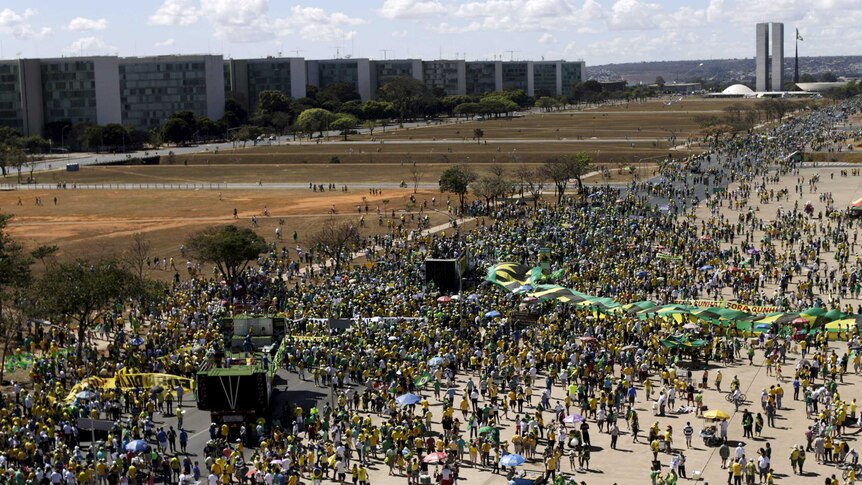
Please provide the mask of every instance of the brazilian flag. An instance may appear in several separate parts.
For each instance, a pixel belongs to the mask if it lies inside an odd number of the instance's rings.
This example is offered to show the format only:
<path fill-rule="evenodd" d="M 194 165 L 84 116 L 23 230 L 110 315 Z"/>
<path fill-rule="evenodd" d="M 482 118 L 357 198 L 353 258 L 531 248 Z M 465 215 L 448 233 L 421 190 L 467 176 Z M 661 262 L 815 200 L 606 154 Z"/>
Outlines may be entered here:
<path fill-rule="evenodd" d="M 505 262 L 490 266 L 487 272 L 486 280 L 496 284 L 505 288 L 511 292 L 524 285 L 534 285 L 541 276 L 541 267 L 532 267 L 515 263 Z"/>
<path fill-rule="evenodd" d="M 421 387 L 428 383 L 431 379 L 431 374 L 427 371 L 425 371 L 422 375 L 418 376 L 414 381 L 414 383 L 417 387 Z"/>
<path fill-rule="evenodd" d="M 554 299 L 564 302 L 576 303 L 584 301 L 585 297 L 581 294 L 571 289 L 556 285 L 540 285 L 532 292 L 528 295 L 543 301 L 547 300 Z"/>

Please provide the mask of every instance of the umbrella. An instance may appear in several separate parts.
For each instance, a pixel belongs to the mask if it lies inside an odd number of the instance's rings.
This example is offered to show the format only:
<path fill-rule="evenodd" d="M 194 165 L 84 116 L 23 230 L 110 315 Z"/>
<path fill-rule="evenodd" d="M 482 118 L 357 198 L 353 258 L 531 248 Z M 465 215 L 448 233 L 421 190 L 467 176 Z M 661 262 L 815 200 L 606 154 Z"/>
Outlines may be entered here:
<path fill-rule="evenodd" d="M 160 385 L 156 385 L 152 387 L 151 386 L 150 392 L 153 394 L 157 394 L 161 393 L 164 389 L 164 387 Z"/>
<path fill-rule="evenodd" d="M 423 457 L 422 461 L 429 464 L 438 463 L 444 461 L 448 458 L 448 454 L 444 452 L 435 452 L 427 455 Z"/>
<path fill-rule="evenodd" d="M 709 271 L 714 269 L 714 266 L 712 265 L 705 265 L 698 268 L 702 271 Z"/>
<path fill-rule="evenodd" d="M 712 239 L 712 237 L 708 235 L 704 235 L 699 238 L 703 241 L 711 241 Z"/>
<path fill-rule="evenodd" d="M 496 310 L 492 310 L 485 313 L 485 317 L 490 318 L 498 317 L 502 315 L 501 314 L 500 312 Z"/>
<path fill-rule="evenodd" d="M 85 400 L 89 400 L 93 399 L 97 397 L 97 395 L 94 391 L 88 390 L 83 390 L 79 392 L 74 396 L 78 399 Z"/>
<path fill-rule="evenodd" d="M 722 420 L 726 420 L 731 418 L 726 412 L 719 410 L 710 410 L 703 413 L 702 417 L 705 419 Z"/>
<path fill-rule="evenodd" d="M 529 292 L 533 290 L 533 286 L 528 284 L 527 284 L 520 286 L 513 290 L 513 293 L 524 293 Z"/>
<path fill-rule="evenodd" d="M 479 428 L 478 432 L 481 433 L 492 433 L 496 429 L 490 426 L 485 426 L 481 428 Z"/>
<path fill-rule="evenodd" d="M 791 323 L 794 324 L 804 324 L 809 322 L 809 320 L 803 317 L 800 317 L 793 319 Z"/>
<path fill-rule="evenodd" d="M 759 330 L 769 330 L 771 327 L 771 325 L 766 323 L 759 323 L 761 324 L 756 324 L 754 327 L 754 329 Z"/>
<path fill-rule="evenodd" d="M 428 363 L 431 366 L 439 366 L 443 364 L 444 363 L 444 359 L 443 358 L 438 356 L 439 357 L 434 357 L 429 360 Z"/>
<path fill-rule="evenodd" d="M 438 297 L 436 301 L 440 303 L 447 303 L 452 301 L 452 298 L 444 295 L 445 296 L 442 296 Z"/>
<path fill-rule="evenodd" d="M 699 325 L 693 323 L 690 323 L 683 325 L 683 328 L 689 330 L 697 330 L 700 328 Z"/>
<path fill-rule="evenodd" d="M 641 270 L 643 271 L 638 271 L 636 274 L 637 277 L 645 277 L 649 274 L 647 273 L 649 272 Z"/>
<path fill-rule="evenodd" d="M 128 443 L 127 443 L 125 447 L 126 451 L 137 453 L 142 453 L 146 452 L 150 450 L 150 446 L 146 441 L 142 440 L 134 440 Z"/>
<path fill-rule="evenodd" d="M 411 393 L 407 393 L 396 398 L 396 402 L 401 406 L 405 406 L 414 405 L 418 403 L 422 400 L 420 396 Z"/>
<path fill-rule="evenodd" d="M 391 342 L 399 340 L 400 339 L 396 336 L 390 336 L 386 339 Z"/>
<path fill-rule="evenodd" d="M 526 461 L 524 457 L 518 454 L 508 454 L 501 457 L 499 464 L 502 466 L 506 466 L 511 467 L 518 466 L 522 464 Z"/>
<path fill-rule="evenodd" d="M 143 344 L 144 343 L 144 339 L 140 337 L 135 337 L 129 340 L 130 345 L 139 346 Z"/>
<path fill-rule="evenodd" d="M 583 336 L 578 338 L 583 342 L 594 342 L 596 341 L 595 337 L 589 336 Z"/>
<path fill-rule="evenodd" d="M 573 424 L 579 423 L 585 421 L 585 419 L 582 415 L 578 414 L 571 414 L 573 415 L 566 416 L 563 420 L 564 423 L 568 423 Z"/>
<path fill-rule="evenodd" d="M 273 459 L 275 460 L 271 460 L 270 463 L 272 465 L 281 465 L 283 462 L 283 460 L 279 459 Z"/>

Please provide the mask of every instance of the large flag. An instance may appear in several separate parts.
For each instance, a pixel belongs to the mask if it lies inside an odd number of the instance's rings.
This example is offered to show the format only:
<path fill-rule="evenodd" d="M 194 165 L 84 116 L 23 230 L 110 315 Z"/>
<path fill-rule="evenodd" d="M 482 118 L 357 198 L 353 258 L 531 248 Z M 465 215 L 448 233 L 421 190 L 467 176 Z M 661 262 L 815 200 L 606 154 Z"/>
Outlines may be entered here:
<path fill-rule="evenodd" d="M 796 39 L 800 41 L 803 41 L 803 37 L 800 34 L 798 28 L 796 30 Z"/>
<path fill-rule="evenodd" d="M 546 300 L 555 299 L 564 302 L 578 303 L 579 302 L 585 301 L 586 298 L 581 294 L 571 289 L 555 285 L 540 285 L 532 292 L 528 295 L 543 301 Z"/>
<path fill-rule="evenodd" d="M 490 267 L 487 272 L 486 280 L 501 286 L 512 292 L 521 287 L 527 285 L 535 285 L 541 275 L 541 268 L 537 267 L 532 268 L 528 266 L 515 263 L 504 262 Z"/>

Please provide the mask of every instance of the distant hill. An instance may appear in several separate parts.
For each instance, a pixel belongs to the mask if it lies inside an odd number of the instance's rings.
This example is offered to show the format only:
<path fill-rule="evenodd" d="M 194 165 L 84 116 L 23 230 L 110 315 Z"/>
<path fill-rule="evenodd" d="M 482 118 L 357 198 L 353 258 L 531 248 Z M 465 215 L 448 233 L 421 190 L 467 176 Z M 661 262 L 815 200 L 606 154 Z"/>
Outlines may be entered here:
<path fill-rule="evenodd" d="M 626 80 L 629 84 L 646 83 L 653 83 L 659 75 L 667 82 L 686 82 L 702 80 L 712 83 L 722 84 L 734 82 L 753 83 L 755 75 L 755 58 L 745 59 L 716 59 L 673 61 L 658 61 L 587 66 L 587 78 L 601 81 Z M 817 77 L 827 73 L 848 77 L 862 77 L 862 56 L 829 56 L 825 57 L 799 57 L 800 76 L 807 74 Z M 794 60 L 792 55 L 785 58 L 785 78 L 792 81 L 793 76 Z"/>

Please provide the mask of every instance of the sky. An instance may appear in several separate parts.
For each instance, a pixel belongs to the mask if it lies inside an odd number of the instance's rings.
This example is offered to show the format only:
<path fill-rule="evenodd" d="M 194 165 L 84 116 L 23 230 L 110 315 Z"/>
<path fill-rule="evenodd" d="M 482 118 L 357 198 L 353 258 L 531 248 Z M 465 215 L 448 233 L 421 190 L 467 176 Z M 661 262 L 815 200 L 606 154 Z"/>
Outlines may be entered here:
<path fill-rule="evenodd" d="M 785 22 L 785 52 L 792 56 L 794 28 L 801 32 L 800 56 L 862 55 L 862 0 L 342 0 L 159 0 L 5 0 L 0 8 L 0 59 L 89 55 L 142 56 L 172 54 L 221 54 L 228 58 L 252 58 L 278 56 L 322 59 L 339 57 L 492 60 L 585 60 L 587 65 L 626 62 L 697 59 L 754 58 L 755 22 Z"/>

